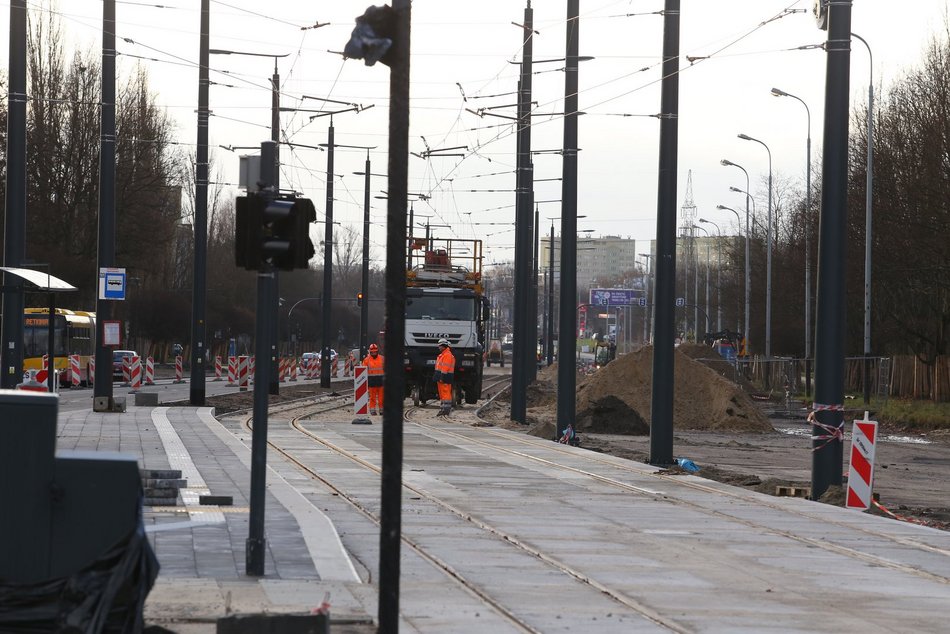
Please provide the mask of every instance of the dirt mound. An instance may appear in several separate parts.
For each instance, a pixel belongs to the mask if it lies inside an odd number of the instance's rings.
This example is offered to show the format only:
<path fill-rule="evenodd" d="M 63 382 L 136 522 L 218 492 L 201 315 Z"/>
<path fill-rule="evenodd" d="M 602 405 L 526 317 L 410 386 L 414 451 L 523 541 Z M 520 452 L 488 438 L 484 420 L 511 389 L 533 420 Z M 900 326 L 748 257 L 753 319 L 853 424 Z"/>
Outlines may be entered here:
<path fill-rule="evenodd" d="M 653 347 L 646 347 L 621 356 L 597 372 L 578 388 L 576 411 L 577 431 L 586 431 L 598 433 L 647 434 L 651 415 Z M 773 431 L 770 423 L 738 385 L 720 375 L 713 369 L 697 361 L 683 351 L 677 350 L 674 357 L 674 379 L 675 385 L 673 409 L 674 429 L 750 431 Z"/>
<path fill-rule="evenodd" d="M 676 350 L 699 362 L 727 379 L 736 383 L 747 393 L 757 392 L 755 386 L 740 373 L 735 366 L 722 357 L 716 350 L 709 346 L 689 343 L 680 345 Z"/>

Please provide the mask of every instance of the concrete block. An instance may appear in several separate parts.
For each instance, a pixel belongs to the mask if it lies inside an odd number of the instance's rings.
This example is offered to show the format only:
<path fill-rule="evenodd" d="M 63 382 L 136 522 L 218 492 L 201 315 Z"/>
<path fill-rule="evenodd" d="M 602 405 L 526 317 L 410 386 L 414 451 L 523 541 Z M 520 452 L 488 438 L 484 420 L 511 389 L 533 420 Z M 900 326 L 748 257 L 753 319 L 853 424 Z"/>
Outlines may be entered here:
<path fill-rule="evenodd" d="M 100 396 L 94 397 L 93 410 L 95 412 L 107 412 L 111 411 L 110 401 L 109 397 Z"/>
<path fill-rule="evenodd" d="M 127 405 L 125 397 L 113 397 L 113 406 L 111 411 L 119 413 L 127 411 Z"/>
<path fill-rule="evenodd" d="M 213 495 L 201 495 L 199 498 L 199 505 L 209 505 L 228 506 L 233 505 L 233 496 Z"/>
<path fill-rule="evenodd" d="M 287 614 L 253 614 L 251 615 L 235 615 L 219 618 L 216 625 L 216 634 L 330 634 L 330 618 L 328 614 L 301 615 Z"/>
<path fill-rule="evenodd" d="M 178 479 L 182 478 L 182 470 L 165 469 L 140 469 L 139 472 L 142 479 Z"/>
<path fill-rule="evenodd" d="M 159 394 L 156 392 L 136 392 L 134 400 L 136 406 L 157 406 L 159 403 Z"/>
<path fill-rule="evenodd" d="M 187 479 L 181 479 L 149 478 L 143 478 L 143 486 L 147 488 L 168 489 L 174 489 L 187 488 Z"/>

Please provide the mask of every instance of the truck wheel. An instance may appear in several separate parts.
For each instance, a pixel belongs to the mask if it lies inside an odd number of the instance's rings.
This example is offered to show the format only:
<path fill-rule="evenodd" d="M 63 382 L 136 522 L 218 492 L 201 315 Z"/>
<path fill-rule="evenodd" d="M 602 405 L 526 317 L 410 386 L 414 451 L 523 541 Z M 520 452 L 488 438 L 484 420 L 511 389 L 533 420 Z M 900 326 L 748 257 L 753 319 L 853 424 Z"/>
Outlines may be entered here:
<path fill-rule="evenodd" d="M 413 386 L 411 390 L 411 396 L 414 406 L 420 406 L 420 391 L 418 386 Z"/>
<path fill-rule="evenodd" d="M 468 389 L 465 392 L 465 400 L 467 404 L 476 404 L 478 400 L 478 397 L 474 390 Z"/>

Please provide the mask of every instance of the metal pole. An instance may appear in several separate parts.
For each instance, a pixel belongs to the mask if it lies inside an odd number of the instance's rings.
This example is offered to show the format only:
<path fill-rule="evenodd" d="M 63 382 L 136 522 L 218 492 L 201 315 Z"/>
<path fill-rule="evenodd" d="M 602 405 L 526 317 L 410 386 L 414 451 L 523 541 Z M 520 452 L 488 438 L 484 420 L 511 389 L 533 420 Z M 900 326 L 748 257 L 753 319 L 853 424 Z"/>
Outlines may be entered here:
<path fill-rule="evenodd" d="M 200 406 L 205 405 L 206 379 L 205 364 L 207 257 L 208 168 L 209 104 L 209 42 L 210 0 L 201 0 L 199 64 L 198 116 L 197 129 L 194 240 L 193 297 L 192 304 L 190 390 L 190 404 Z"/>
<path fill-rule="evenodd" d="M 273 161 L 269 164 L 272 173 L 271 180 L 275 196 L 280 193 L 279 147 L 280 143 L 279 120 L 279 91 L 280 81 L 277 66 L 277 56 L 274 56 L 274 72 L 271 80 L 272 88 L 271 130 L 271 139 L 273 143 Z M 272 286 L 269 294 L 270 298 L 271 324 L 272 329 L 270 342 L 275 360 L 279 358 L 279 347 L 280 343 L 279 330 L 279 284 L 280 274 L 277 269 L 272 269 L 272 275 L 266 280 Z M 275 371 L 269 373 L 268 393 L 272 395 L 278 395 L 280 383 L 279 372 Z"/>
<path fill-rule="evenodd" d="M 850 34 L 866 45 L 869 56 L 869 73 L 867 127 L 866 193 L 865 279 L 864 290 L 864 380 L 863 400 L 865 405 L 869 405 L 870 397 L 871 333 L 871 287 L 872 265 L 871 257 L 872 241 L 872 203 L 873 181 L 873 57 L 870 46 L 865 39 L 855 33 Z"/>
<path fill-rule="evenodd" d="M 368 294 L 369 276 L 370 221 L 371 162 L 370 161 L 369 151 L 368 149 L 365 164 L 364 196 L 363 239 L 362 266 L 362 275 L 361 284 L 362 294 L 360 336 L 360 349 L 361 361 L 368 353 L 368 308 L 369 298 Z"/>
<path fill-rule="evenodd" d="M 385 390 L 392 396 L 384 401 L 383 413 L 380 521 L 379 585 L 378 612 L 379 632 L 399 632 L 399 610 L 403 441 L 403 398 L 405 391 L 404 355 L 405 351 L 405 322 L 406 278 L 405 257 L 408 184 L 408 161 L 411 0 L 393 0 L 392 5 L 395 14 L 393 43 L 390 52 L 390 97 L 389 124 L 386 274 L 386 310 L 387 320 L 385 330 Z"/>
<path fill-rule="evenodd" d="M 562 176 L 561 249 L 560 274 L 561 283 L 559 309 L 558 380 L 556 420 L 556 439 L 562 438 L 569 426 L 573 429 L 576 415 L 576 357 L 577 311 L 576 301 L 577 283 L 576 275 L 577 263 L 577 190 L 578 86 L 579 16 L 579 0 L 567 0 L 565 87 L 565 104 Z"/>
<path fill-rule="evenodd" d="M 530 164 L 530 125 L 533 49 L 533 11 L 529 0 L 524 12 L 522 61 L 518 92 L 518 123 L 516 197 L 515 268 L 515 304 L 511 402 L 510 420 L 525 424 L 526 420 L 526 388 L 532 376 L 530 368 L 537 363 L 531 363 L 532 341 L 536 340 L 536 326 L 531 328 L 530 315 L 532 253 L 531 240 L 533 235 L 530 192 L 532 179 Z"/>
<path fill-rule="evenodd" d="M 265 575 L 266 541 L 265 533 L 266 465 L 269 384 L 273 365 L 276 360 L 273 353 L 273 309 L 277 287 L 270 264 L 264 264 L 258 274 L 255 341 L 255 362 L 251 464 L 249 532 L 246 542 L 246 574 L 250 576 L 261 576 Z M 262 195 L 272 197 L 277 194 L 272 182 L 276 160 L 275 149 L 276 144 L 272 141 L 261 142 L 261 158 L 259 179 Z"/>
<path fill-rule="evenodd" d="M 116 149 L 115 126 L 115 56 L 115 0 L 105 0 L 103 6 L 102 78 L 100 118 L 101 124 L 100 137 L 99 210 L 98 243 L 98 269 L 113 267 L 115 262 L 115 161 Z M 97 329 L 95 362 L 99 371 L 95 373 L 94 388 L 94 397 L 105 399 L 111 409 L 113 395 L 112 368 L 112 351 L 104 345 L 102 335 L 104 322 L 112 318 L 112 304 L 110 300 L 97 299 L 96 307 Z M 14 169 L 13 160 L 8 160 L 8 169 Z M 97 404 L 94 398 L 94 409 Z"/>
<path fill-rule="evenodd" d="M 673 463 L 673 392 L 674 382 L 673 365 L 674 349 L 675 243 L 678 124 L 680 0 L 665 0 L 664 23 L 660 140 L 655 268 L 655 303 L 653 374 L 651 402 L 650 464 L 668 465 Z"/>
<path fill-rule="evenodd" d="M 533 256 L 532 261 L 529 306 L 529 331 L 532 335 L 530 355 L 531 361 L 528 372 L 528 382 L 536 381 L 539 360 L 538 341 L 538 285 L 539 263 L 539 211 L 536 204 L 533 218 L 532 239 Z M 533 186 L 527 194 L 533 202 Z"/>
<path fill-rule="evenodd" d="M 553 354 L 554 348 L 553 344 L 554 308 L 553 309 L 554 296 L 554 224 L 552 219 L 550 232 L 549 245 L 549 256 L 548 275 L 550 282 L 548 288 L 547 307 L 547 346 L 546 363 L 548 367 L 553 364 Z"/>
<path fill-rule="evenodd" d="M 4 266 L 21 267 L 25 254 L 26 174 L 27 150 L 26 146 L 27 104 L 26 86 L 27 76 L 26 46 L 27 18 L 26 0 L 10 0 L 10 29 L 8 71 L 9 82 L 6 156 L 6 208 L 4 230 Z M 2 291 L 2 333 L 0 387 L 11 390 L 22 380 L 23 364 L 23 331 L 24 301 L 22 278 L 4 272 Z M 114 1 L 106 0 L 103 11 L 103 44 L 104 72 L 108 33 L 105 27 L 110 6 L 112 11 L 111 19 L 114 24 Z M 101 337 L 96 337 L 97 362 L 100 354 Z M 100 214 L 100 248 L 105 246 L 101 235 L 103 227 Z M 107 391 L 102 395 L 111 396 L 111 372 Z M 114 34 L 111 49 L 114 61 Z M 109 354 L 108 349 L 103 348 L 101 354 Z M 102 117 L 106 112 L 105 104 L 102 109 Z M 108 363 L 111 368 L 111 354 Z M 94 395 L 101 395 L 98 389 Z"/>
<path fill-rule="evenodd" d="M 772 93 L 777 96 L 785 96 L 790 97 L 798 101 L 805 107 L 807 122 L 806 153 L 806 205 L 804 217 L 805 275 L 804 309 L 805 315 L 805 348 L 804 352 L 805 366 L 805 388 L 806 396 L 810 396 L 811 390 L 811 357 L 812 353 L 811 332 L 812 313 L 811 308 L 811 245 L 809 221 L 811 210 L 811 124 L 810 110 L 806 102 L 797 96 L 772 87 Z"/>
<path fill-rule="evenodd" d="M 331 307 L 332 295 L 333 213 L 334 136 L 334 129 L 332 115 L 328 131 L 327 155 L 326 200 L 324 254 L 322 318 L 321 382 L 321 387 L 329 388 L 331 384 L 330 367 Z M 393 195 L 390 191 L 389 200 Z"/>
<path fill-rule="evenodd" d="M 816 368 L 812 465 L 812 497 L 817 500 L 831 486 L 839 486 L 842 481 L 844 370 L 846 331 L 846 305 L 845 260 L 848 234 L 847 228 L 849 96 L 851 1 L 838 0 L 828 5 L 829 28 L 826 46 L 827 55 L 822 180 L 822 198 L 819 234 L 816 340 L 815 352 Z"/>

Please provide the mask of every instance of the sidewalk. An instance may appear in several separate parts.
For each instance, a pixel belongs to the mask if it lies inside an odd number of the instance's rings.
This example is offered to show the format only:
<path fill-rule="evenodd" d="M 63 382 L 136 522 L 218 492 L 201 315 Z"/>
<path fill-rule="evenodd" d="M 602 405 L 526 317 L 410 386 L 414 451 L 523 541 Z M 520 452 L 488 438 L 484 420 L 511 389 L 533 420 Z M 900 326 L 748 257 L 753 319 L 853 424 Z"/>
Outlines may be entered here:
<path fill-rule="evenodd" d="M 96 413 L 89 410 L 60 413 L 57 449 L 82 449 L 96 451 L 118 451 L 136 456 L 143 470 L 179 470 L 188 487 L 179 490 L 180 504 L 161 507 L 146 506 L 143 513 L 149 538 L 162 569 L 146 604 L 146 622 L 163 625 L 177 632 L 212 632 L 215 619 L 230 613 L 307 613 L 320 606 L 329 592 L 333 632 L 348 631 L 337 627 L 346 623 L 365 624 L 372 621 L 363 604 L 368 600 L 375 611 L 375 590 L 366 585 L 345 552 L 332 522 L 272 469 L 268 471 L 265 525 L 267 544 L 264 578 L 256 579 L 245 576 L 245 543 L 248 533 L 250 467 L 249 432 L 246 438 L 235 436 L 214 419 L 211 408 L 130 406 L 125 413 Z M 199 495 L 232 496 L 233 506 L 200 506 Z"/>

